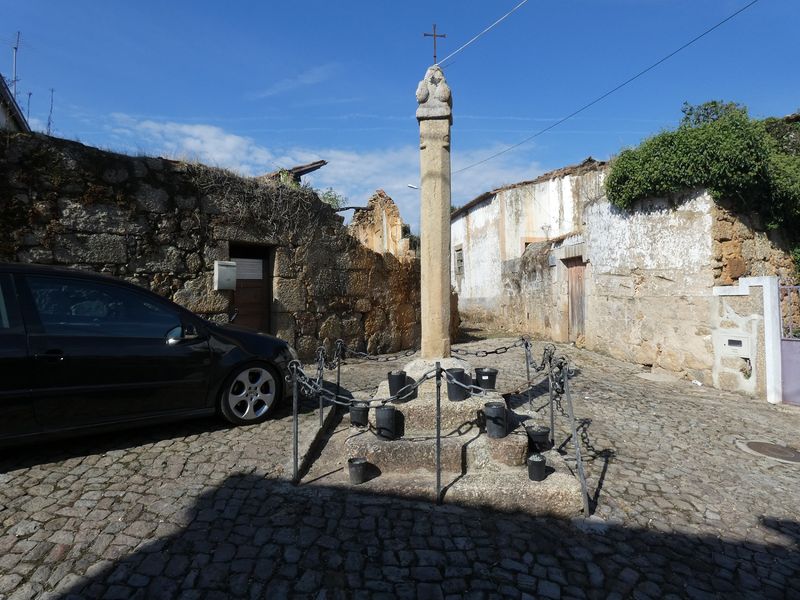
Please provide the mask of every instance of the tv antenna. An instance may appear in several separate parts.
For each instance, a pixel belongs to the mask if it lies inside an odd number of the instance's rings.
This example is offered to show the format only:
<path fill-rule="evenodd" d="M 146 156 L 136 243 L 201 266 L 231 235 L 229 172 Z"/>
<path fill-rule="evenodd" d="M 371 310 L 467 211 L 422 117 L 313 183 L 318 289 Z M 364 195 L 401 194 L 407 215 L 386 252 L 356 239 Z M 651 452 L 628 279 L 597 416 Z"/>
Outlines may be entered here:
<path fill-rule="evenodd" d="M 15 101 L 17 98 L 17 84 L 18 80 L 17 75 L 17 56 L 19 45 L 21 33 L 22 32 L 18 31 L 16 37 L 16 42 L 12 47 L 13 53 L 12 82 L 12 91 Z"/>
<path fill-rule="evenodd" d="M 53 112 L 53 108 L 54 88 L 50 88 L 50 108 L 48 116 L 46 132 L 47 136 L 51 135 L 52 117 Z"/>

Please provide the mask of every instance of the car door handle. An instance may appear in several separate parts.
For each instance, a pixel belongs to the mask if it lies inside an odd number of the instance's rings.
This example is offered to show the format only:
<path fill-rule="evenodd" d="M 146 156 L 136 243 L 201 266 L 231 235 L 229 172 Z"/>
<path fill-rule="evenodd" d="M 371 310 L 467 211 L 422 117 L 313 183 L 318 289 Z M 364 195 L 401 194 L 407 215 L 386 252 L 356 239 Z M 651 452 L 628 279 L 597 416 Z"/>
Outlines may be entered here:
<path fill-rule="evenodd" d="M 49 350 L 44 353 L 40 353 L 34 354 L 34 359 L 41 360 L 51 362 L 60 362 L 64 361 L 65 357 L 61 350 Z"/>

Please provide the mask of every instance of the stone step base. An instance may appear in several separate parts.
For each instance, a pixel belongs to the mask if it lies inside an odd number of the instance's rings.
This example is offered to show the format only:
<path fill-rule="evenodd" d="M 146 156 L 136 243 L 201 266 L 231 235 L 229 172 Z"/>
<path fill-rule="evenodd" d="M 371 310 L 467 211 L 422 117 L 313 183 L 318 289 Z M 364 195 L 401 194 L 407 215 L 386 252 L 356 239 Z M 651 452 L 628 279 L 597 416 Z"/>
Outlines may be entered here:
<path fill-rule="evenodd" d="M 508 511 L 522 511 L 533 515 L 569 518 L 580 514 L 582 507 L 580 485 L 556 451 L 546 453 L 549 474 L 543 482 L 536 482 L 529 480 L 526 467 L 507 467 L 496 470 L 481 470 L 465 474 L 446 472 L 442 474 L 443 503 Z M 392 495 L 433 502 L 435 498 L 435 474 L 424 469 L 405 473 L 383 473 L 360 485 L 349 484 L 349 474 L 346 467 L 323 483 L 367 493 Z"/>
<path fill-rule="evenodd" d="M 443 380 L 441 392 L 441 426 L 443 433 L 469 426 L 471 424 L 477 424 L 485 403 L 492 401 L 504 402 L 503 397 L 496 391 L 485 391 L 484 395 L 478 396 L 472 396 L 462 401 L 449 401 L 447 394 L 446 384 Z M 435 420 L 436 392 L 435 383 L 427 380 L 424 385 L 418 388 L 418 396 L 410 401 L 391 403 L 402 415 L 406 432 L 422 432 L 435 430 Z M 375 395 L 377 399 L 389 397 L 388 383 L 384 381 L 379 387 Z M 370 409 L 369 418 L 371 426 L 375 427 L 375 411 Z"/>
<path fill-rule="evenodd" d="M 441 437 L 441 463 L 444 470 L 457 472 L 504 467 L 524 467 L 528 451 L 528 441 L 524 429 L 518 428 L 504 438 L 492 439 L 481 433 L 477 426 L 473 426 Z M 435 432 L 421 432 L 390 441 L 378 438 L 372 430 L 360 431 L 354 429 L 344 444 L 346 458 L 363 457 L 383 471 L 396 472 L 408 472 L 420 469 L 435 471 Z"/>

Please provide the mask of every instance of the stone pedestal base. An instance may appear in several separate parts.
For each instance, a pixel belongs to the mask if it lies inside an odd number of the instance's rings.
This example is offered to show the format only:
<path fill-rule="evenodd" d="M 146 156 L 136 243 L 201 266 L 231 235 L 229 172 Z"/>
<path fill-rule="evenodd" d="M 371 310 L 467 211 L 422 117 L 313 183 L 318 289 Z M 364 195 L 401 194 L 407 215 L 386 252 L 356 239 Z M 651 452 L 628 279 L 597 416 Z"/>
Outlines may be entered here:
<path fill-rule="evenodd" d="M 529 453 L 529 444 L 522 417 L 508 409 L 508 434 L 500 439 L 489 438 L 484 432 L 482 414 L 485 402 L 506 402 L 497 391 L 488 390 L 461 401 L 451 401 L 448 396 L 446 378 L 442 376 L 440 405 L 443 502 L 510 510 L 521 510 L 532 514 L 571 517 L 580 513 L 582 507 L 580 485 L 560 454 L 553 450 L 546 452 L 548 475 L 544 481 L 534 482 L 528 478 L 526 461 Z M 395 440 L 386 440 L 376 437 L 375 411 L 370 411 L 369 427 L 361 430 L 352 427 L 341 433 L 344 437 L 341 443 L 342 460 L 357 457 L 365 458 L 379 475 L 357 487 L 366 491 L 434 500 L 435 462 L 436 380 L 431 378 L 419 385 L 416 398 L 394 404 L 401 437 Z M 436 366 L 436 359 L 416 359 L 403 367 L 410 379 L 419 381 Z M 438 360 L 442 368 L 461 368 L 471 374 L 473 370 L 468 362 L 457 357 Z M 388 381 L 383 381 L 378 388 L 374 398 L 389 398 Z M 348 485 L 345 473 L 335 485 Z"/>

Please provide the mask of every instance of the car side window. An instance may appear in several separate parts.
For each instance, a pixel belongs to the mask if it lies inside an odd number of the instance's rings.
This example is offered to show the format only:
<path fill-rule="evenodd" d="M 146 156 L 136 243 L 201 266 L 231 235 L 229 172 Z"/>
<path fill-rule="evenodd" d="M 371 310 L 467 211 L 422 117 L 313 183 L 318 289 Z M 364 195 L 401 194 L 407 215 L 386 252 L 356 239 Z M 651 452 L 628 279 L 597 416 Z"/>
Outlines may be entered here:
<path fill-rule="evenodd" d="M 16 302 L 11 285 L 11 281 L 9 276 L 4 274 L 0 274 L 0 335 L 7 333 L 18 332 L 21 328 L 21 323 L 18 315 Z"/>
<path fill-rule="evenodd" d="M 27 276 L 27 281 L 42 327 L 48 335 L 78 335 L 112 337 L 155 338 L 164 339 L 168 332 L 182 325 L 179 315 L 142 295 L 118 286 L 59 277 Z"/>

